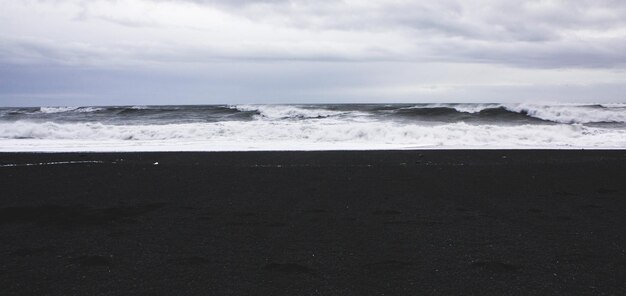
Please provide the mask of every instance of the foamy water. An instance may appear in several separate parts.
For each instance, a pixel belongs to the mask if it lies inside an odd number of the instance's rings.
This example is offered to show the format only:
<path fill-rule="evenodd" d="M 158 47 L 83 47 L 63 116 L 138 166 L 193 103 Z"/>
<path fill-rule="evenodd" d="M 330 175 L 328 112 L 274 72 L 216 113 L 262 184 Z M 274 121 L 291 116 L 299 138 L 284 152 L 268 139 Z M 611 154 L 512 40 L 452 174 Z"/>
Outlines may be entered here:
<path fill-rule="evenodd" d="M 401 105 L 263 105 L 181 106 L 79 107 L 1 108 L 0 113 L 0 151 L 238 151 L 261 150 L 354 150 L 387 149 L 477 149 L 511 148 L 516 149 L 537 148 L 560 149 L 626 149 L 626 104 L 596 105 L 480 104 L 405 104 Z"/>

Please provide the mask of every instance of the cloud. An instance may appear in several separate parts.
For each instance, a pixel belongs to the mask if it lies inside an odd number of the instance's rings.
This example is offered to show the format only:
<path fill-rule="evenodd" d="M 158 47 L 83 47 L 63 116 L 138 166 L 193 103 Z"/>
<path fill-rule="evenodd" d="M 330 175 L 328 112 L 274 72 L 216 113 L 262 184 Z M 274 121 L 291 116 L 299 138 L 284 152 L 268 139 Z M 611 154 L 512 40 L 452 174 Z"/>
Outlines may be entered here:
<path fill-rule="evenodd" d="M 185 92 L 191 102 L 199 103 L 203 98 L 244 101 L 261 100 L 281 102 L 333 100 L 350 101 L 389 99 L 404 101 L 436 99 L 445 100 L 515 100 L 515 94 L 500 95 L 507 90 L 517 92 L 517 98 L 602 99 L 622 100 L 619 85 L 626 84 L 626 2 L 607 0 L 553 0 L 533 1 L 487 0 L 464 1 L 458 0 L 425 1 L 309 0 L 144 0 L 126 1 L 104 0 L 0 0 L 0 77 L 10 78 L 13 86 L 0 85 L 0 104 L 10 96 L 60 97 L 56 94 L 89 94 L 94 100 L 143 98 L 172 97 Z M 31 71 L 27 75 L 21 69 L 41 69 L 49 69 L 43 72 Z"/>
<path fill-rule="evenodd" d="M 68 0 L 19 2 L 0 0 L 6 2 L 0 37 L 5 49 L 31 47 L 26 51 L 51 52 L 65 52 L 63 61 L 58 55 L 51 59 L 72 63 L 76 61 L 91 62 L 82 54 L 86 50 L 93 50 L 96 61 L 108 60 L 133 63 L 139 61 L 164 62 L 211 61 L 225 59 L 352 61 L 401 60 L 411 62 L 451 61 L 505 64 L 523 67 L 551 68 L 568 67 L 624 67 L 626 58 L 626 3 L 619 1 L 454 1 L 450 0 L 436 1 L 252 1 L 186 0 L 90 1 Z M 44 15 L 38 25 L 28 24 L 29 14 Z M 27 36 L 40 50 L 28 45 L 16 36 Z M 85 47 L 77 50 L 67 49 L 68 43 Z M 101 51 L 109 51 L 109 56 L 100 56 Z M 136 52 L 149 52 L 140 58 Z"/>

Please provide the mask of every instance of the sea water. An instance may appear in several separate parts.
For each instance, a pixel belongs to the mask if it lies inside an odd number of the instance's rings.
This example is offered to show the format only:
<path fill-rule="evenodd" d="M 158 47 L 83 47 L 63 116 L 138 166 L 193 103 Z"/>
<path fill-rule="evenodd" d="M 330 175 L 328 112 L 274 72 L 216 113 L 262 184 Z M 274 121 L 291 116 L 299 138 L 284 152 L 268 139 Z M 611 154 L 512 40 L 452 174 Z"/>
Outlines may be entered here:
<path fill-rule="evenodd" d="M 626 104 L 438 104 L 368 104 L 262 105 L 145 106 L 59 107 L 0 108 L 0 151 L 240 151 L 263 150 L 360 150 L 383 149 L 486 149 L 509 148 L 518 149 L 535 148 L 558 149 L 626 149 Z"/>

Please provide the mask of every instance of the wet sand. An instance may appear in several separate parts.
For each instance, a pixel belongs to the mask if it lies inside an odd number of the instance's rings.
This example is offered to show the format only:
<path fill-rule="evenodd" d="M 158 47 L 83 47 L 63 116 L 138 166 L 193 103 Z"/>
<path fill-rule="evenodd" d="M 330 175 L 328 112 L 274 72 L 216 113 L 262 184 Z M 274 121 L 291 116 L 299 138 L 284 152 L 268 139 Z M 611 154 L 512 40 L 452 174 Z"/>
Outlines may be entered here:
<path fill-rule="evenodd" d="M 626 295 L 626 151 L 456 151 L 168 153 L 0 153 L 0 289 L 3 295 L 336 295 L 514 295 L 544 294 Z"/>

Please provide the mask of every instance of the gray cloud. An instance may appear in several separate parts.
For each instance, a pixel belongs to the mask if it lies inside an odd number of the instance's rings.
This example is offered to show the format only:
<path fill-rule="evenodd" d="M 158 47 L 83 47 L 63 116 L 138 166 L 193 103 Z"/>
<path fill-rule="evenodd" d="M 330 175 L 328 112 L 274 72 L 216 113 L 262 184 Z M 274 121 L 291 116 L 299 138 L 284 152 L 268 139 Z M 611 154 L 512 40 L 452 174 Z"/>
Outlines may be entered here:
<path fill-rule="evenodd" d="M 460 100 L 486 98 L 496 99 L 499 91 L 514 90 L 524 99 L 535 97 L 566 99 L 575 97 L 577 91 L 592 100 L 595 93 L 619 101 L 620 84 L 625 83 L 626 49 L 626 2 L 612 0 L 536 1 L 488 0 L 395 1 L 221 0 L 148 0 L 126 1 L 102 0 L 0 0 L 0 77 L 14 77 L 12 86 L 0 85 L 0 103 L 10 97 L 56 98 L 71 93 L 74 101 L 83 93 L 88 100 L 103 100 L 117 97 L 130 98 L 168 97 L 187 92 L 191 103 L 207 98 L 244 101 L 254 97 L 269 101 L 310 101 L 366 98 L 373 100 L 387 95 L 395 100 L 435 98 Z M 49 69 L 38 74 L 29 72 L 37 83 L 28 85 L 22 68 L 44 68 Z M 108 81 L 108 86 L 102 89 L 98 83 Z"/>
<path fill-rule="evenodd" d="M 381 46 L 376 50 L 378 54 L 366 54 L 363 58 L 392 60 L 399 59 L 419 61 L 433 57 L 438 60 L 479 61 L 537 67 L 611 67 L 622 66 L 626 60 L 626 56 L 621 49 L 626 48 L 626 2 L 606 0 L 594 1 L 494 1 L 474 2 L 473 6 L 461 1 L 449 1 L 425 2 L 415 1 L 369 4 L 351 6 L 345 2 L 329 1 L 192 1 L 206 5 L 216 5 L 238 16 L 243 16 L 258 22 L 317 31 L 332 30 L 347 32 L 370 33 L 401 32 L 408 42 L 414 41 L 415 47 L 426 49 L 419 51 L 408 51 L 397 55 Z M 593 30 L 600 33 L 612 30 L 621 30 L 621 36 L 602 37 L 590 36 L 582 37 L 570 36 L 584 30 Z M 347 59 L 332 52 L 325 54 L 314 53 L 309 56 L 287 55 L 287 59 Z M 284 52 L 278 52 L 273 58 L 282 58 Z M 254 58 L 254 54 L 243 58 Z"/>
<path fill-rule="evenodd" d="M 139 60 L 172 61 L 209 61 L 222 59 L 297 60 L 359 60 L 364 61 L 381 60 L 478 62 L 505 64 L 524 67 L 622 67 L 626 61 L 626 2 L 606 0 L 586 1 L 498 1 L 490 0 L 470 2 L 456 0 L 424 1 L 363 2 L 275 0 L 256 1 L 238 0 L 149 0 L 153 3 L 174 5 L 186 3 L 225 13 L 235 28 L 244 22 L 252 31 L 229 31 L 229 24 L 212 24 L 210 15 L 205 23 L 197 18 L 188 22 L 175 20 L 167 21 L 153 17 L 139 15 L 145 7 L 138 8 L 134 14 L 119 10 L 123 8 L 117 1 L 109 1 L 111 11 L 100 11 L 102 7 L 87 1 L 65 0 L 80 7 L 73 19 L 83 23 L 98 21 L 129 28 L 124 33 L 136 33 L 139 40 L 145 39 L 143 43 L 119 44 L 112 40 L 108 42 L 90 42 L 76 35 L 70 44 L 84 46 L 67 50 L 68 43 L 60 44 L 53 39 L 14 43 L 15 38 L 4 38 L 5 47 L 15 47 L 48 58 L 44 53 L 63 52 L 69 63 L 84 59 L 83 52 L 87 51 L 101 61 L 99 54 L 108 51 L 111 59 L 137 59 L 137 52 L 149 52 Z M 204 42 L 181 44 L 176 33 L 194 34 L 197 39 Z M 227 41 L 209 42 L 216 34 L 241 36 Z M 281 39 L 280 35 L 272 36 L 271 28 L 290 34 Z M 261 26 L 266 31 L 254 32 L 255 24 Z M 376 40 L 382 36 L 393 36 L 393 40 Z M 343 40 L 357 38 L 348 46 Z M 258 34 L 268 34 L 268 39 L 258 38 Z M 146 34 L 137 33 L 140 28 L 146 29 Z M 187 11 L 192 12 L 197 9 L 187 7 Z M 57 53 L 52 59 L 61 59 Z M 18 28 L 12 37 L 19 35 Z"/>

